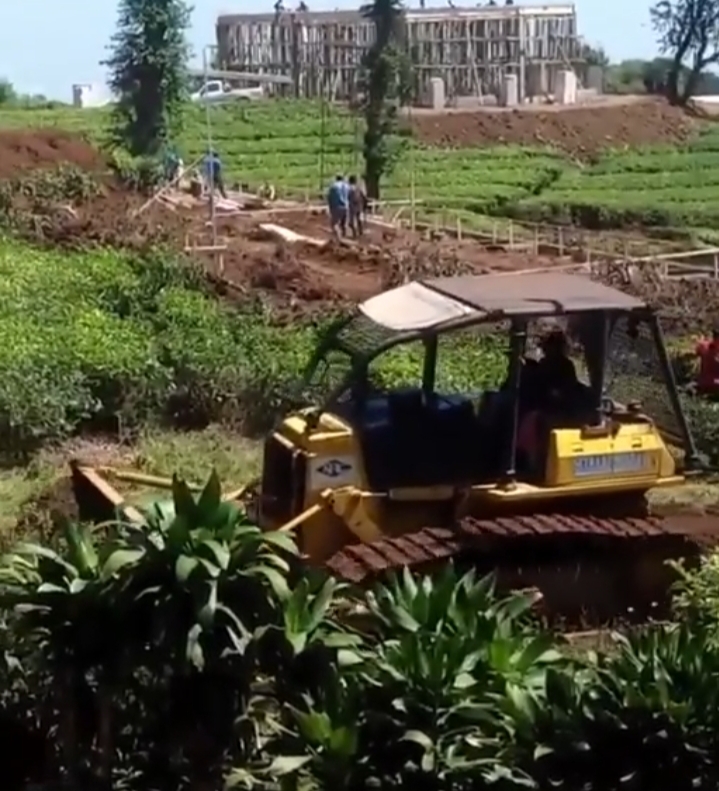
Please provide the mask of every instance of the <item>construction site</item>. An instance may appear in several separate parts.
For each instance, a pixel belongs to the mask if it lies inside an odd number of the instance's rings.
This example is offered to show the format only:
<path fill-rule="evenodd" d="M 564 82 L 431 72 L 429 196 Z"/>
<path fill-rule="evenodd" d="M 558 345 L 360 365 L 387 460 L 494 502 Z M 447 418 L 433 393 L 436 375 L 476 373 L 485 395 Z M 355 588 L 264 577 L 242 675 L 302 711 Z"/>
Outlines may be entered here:
<path fill-rule="evenodd" d="M 364 164 L 360 115 L 331 116 L 329 101 L 292 102 L 282 92 L 335 99 L 354 99 L 359 61 L 372 40 L 360 14 L 296 12 L 219 20 L 222 67 L 278 74 L 276 100 L 219 109 L 188 107 L 185 128 L 163 165 L 100 148 L 108 115 L 19 109 L 0 131 L 0 584 L 3 623 L 1 731 L 9 753 L 10 791 L 32 788 L 303 789 L 310 791 L 521 789 L 591 788 L 666 791 L 718 787 L 719 614 L 719 236 L 706 209 L 719 195 L 719 135 L 710 123 L 657 97 L 567 97 L 579 47 L 575 8 L 490 5 L 475 9 L 410 10 L 406 14 L 420 108 L 402 118 L 407 145 L 382 175 L 377 201 L 354 187 Z"/>
<path fill-rule="evenodd" d="M 509 76 L 516 102 L 522 103 L 550 93 L 563 93 L 559 81 L 581 63 L 576 8 L 570 4 L 556 4 L 547 6 L 493 5 L 471 8 L 433 8 L 409 9 L 404 12 L 406 46 L 412 70 L 414 103 L 434 105 L 445 98 L 453 102 L 501 95 Z M 294 96 L 307 98 L 324 97 L 330 100 L 351 100 L 357 97 L 361 63 L 373 41 L 374 25 L 357 11 L 281 11 L 274 14 L 236 14 L 220 16 L 217 21 L 218 60 L 224 68 L 259 74 L 282 74 L 292 77 Z M 441 81 L 441 98 L 436 95 L 439 88 L 432 81 Z"/>
<path fill-rule="evenodd" d="M 684 330 L 708 326 L 719 296 L 714 296 L 714 252 L 712 248 L 690 249 L 685 243 L 651 239 L 637 232 L 603 233 L 494 219 L 486 233 L 467 231 L 449 213 L 429 224 L 412 221 L 409 200 L 377 205 L 369 217 L 365 236 L 359 241 L 333 241 L 324 203 L 265 199 L 255 194 L 229 191 L 227 200 L 215 200 L 214 224 L 207 199 L 193 197 L 186 191 L 169 189 L 148 200 L 106 181 L 104 157 L 85 141 L 64 132 L 0 132 L 0 178 L 9 179 L 67 162 L 99 176 L 104 185 L 99 195 L 87 204 L 56 211 L 43 222 L 40 232 L 47 243 L 81 248 L 89 243 L 139 249 L 154 241 L 170 242 L 204 264 L 230 300 L 241 300 L 249 293 L 260 292 L 275 305 L 297 312 L 325 311 L 329 304 L 352 304 L 421 274 L 480 273 L 559 267 L 568 270 L 624 270 L 629 288 L 641 288 L 641 294 L 662 302 L 667 320 Z M 586 151 L 609 140 L 622 144 L 679 141 L 691 133 L 691 126 L 672 109 L 654 103 L 520 113 L 482 112 L 414 117 L 415 133 L 428 144 L 471 145 L 476 141 L 531 144 L 537 134 L 571 153 Z M 676 279 L 683 272 L 706 272 L 707 278 Z"/>
<path fill-rule="evenodd" d="M 656 239 L 637 232 L 597 233 L 580 228 L 523 223 L 495 217 L 483 231 L 465 229 L 460 221 L 419 221 L 404 202 L 378 202 L 367 217 L 366 233 L 360 238 L 333 239 L 323 203 L 272 199 L 247 191 L 228 190 L 224 199 L 193 195 L 181 185 L 171 185 L 148 197 L 125 189 L 109 176 L 103 156 L 84 140 L 55 131 L 0 133 L 0 163 L 5 179 L 66 163 L 73 164 L 97 179 L 102 188 L 93 198 L 64 205 L 28 204 L 26 195 L 18 196 L 15 208 L 35 211 L 33 222 L 22 231 L 36 244 L 82 251 L 92 246 L 141 251 L 156 243 L 173 248 L 203 266 L 214 293 L 229 306 L 261 305 L 273 323 L 283 325 L 355 310 L 357 305 L 413 282 L 426 283 L 442 278 L 497 275 L 520 284 L 537 274 L 582 275 L 637 299 L 636 310 L 645 304 L 658 311 L 667 342 L 707 331 L 719 307 L 719 248 L 694 249 L 685 242 Z M 631 563 L 643 561 L 641 546 L 659 536 L 652 562 L 680 554 L 696 557 L 697 548 L 719 542 L 716 519 L 710 514 L 694 516 L 672 513 L 670 528 L 662 528 L 660 511 L 649 512 L 620 496 L 610 504 L 592 501 L 593 522 L 578 520 L 581 541 L 592 535 L 611 553 L 620 551 L 623 539 L 640 548 Z M 333 558 L 311 550 L 337 574 L 351 581 L 401 563 L 424 563 L 460 552 L 450 536 L 432 527 L 415 548 L 403 538 L 365 551 L 353 545 Z M 555 143 L 571 151 L 583 137 L 582 124 L 596 131 L 614 124 L 617 136 L 640 141 L 642 124 L 631 132 L 632 107 L 610 107 L 543 114 L 544 134 L 556 128 Z M 564 534 L 576 532 L 567 522 L 568 516 L 536 515 L 528 500 L 520 519 L 510 524 L 501 516 L 498 525 L 516 539 L 527 533 L 557 538 L 556 550 L 560 552 Z M 546 567 L 514 577 L 509 549 L 503 544 L 497 550 L 507 565 L 508 585 L 538 584 L 552 594 L 558 613 L 579 617 L 556 588 L 563 575 Z M 529 135 L 525 117 L 481 113 L 480 135 L 509 141 Z M 648 105 L 644 110 L 648 139 L 672 139 L 685 132 L 674 113 Z M 582 555 L 585 572 L 581 583 L 590 591 L 613 589 L 615 572 Z M 460 131 L 454 115 L 418 119 L 418 131 L 439 140 Z M 654 582 L 638 595 L 645 609 L 666 587 L 666 575 L 653 565 Z M 485 534 L 497 537 L 498 526 L 485 520 L 468 529 L 470 544 Z M 118 504 L 90 468 L 88 479 L 114 508 Z M 623 604 L 599 596 L 604 620 Z M 266 470 L 273 469 L 274 448 L 265 459 Z M 680 481 L 678 476 L 663 472 L 665 482 Z M 297 509 L 286 512 L 287 519 L 298 517 Z M 652 386 L 641 393 L 652 400 Z M 636 575 L 634 566 L 621 574 Z M 263 485 L 280 486 L 268 478 Z M 285 503 L 286 492 L 277 495 Z"/>

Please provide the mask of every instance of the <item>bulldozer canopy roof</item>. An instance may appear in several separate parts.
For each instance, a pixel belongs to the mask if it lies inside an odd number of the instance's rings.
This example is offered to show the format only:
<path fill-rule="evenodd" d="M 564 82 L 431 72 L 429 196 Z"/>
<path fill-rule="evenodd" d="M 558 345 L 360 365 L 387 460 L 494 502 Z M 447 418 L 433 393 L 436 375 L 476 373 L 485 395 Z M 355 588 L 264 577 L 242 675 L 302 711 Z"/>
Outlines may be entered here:
<path fill-rule="evenodd" d="M 549 273 L 487 275 L 448 277 L 408 283 L 371 298 L 360 305 L 360 312 L 375 323 L 395 332 L 407 332 L 439 328 L 456 322 L 469 323 L 523 316 L 552 316 L 593 311 L 614 311 L 625 312 L 647 307 L 642 300 L 583 276 L 549 272 Z"/>

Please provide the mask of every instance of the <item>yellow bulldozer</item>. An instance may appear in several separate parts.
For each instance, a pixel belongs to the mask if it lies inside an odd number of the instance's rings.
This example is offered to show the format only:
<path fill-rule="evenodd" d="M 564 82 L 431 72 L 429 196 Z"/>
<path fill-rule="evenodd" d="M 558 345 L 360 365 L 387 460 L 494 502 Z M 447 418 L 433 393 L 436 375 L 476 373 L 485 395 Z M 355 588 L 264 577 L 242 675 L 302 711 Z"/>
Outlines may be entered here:
<path fill-rule="evenodd" d="M 318 346 L 307 368 L 306 387 L 323 386 L 324 400 L 285 416 L 265 440 L 262 476 L 247 505 L 262 529 L 293 529 L 307 561 L 353 583 L 362 583 L 404 566 L 424 568 L 450 559 L 496 573 L 501 587 L 539 587 L 550 612 L 602 620 L 631 613 L 641 618 L 660 613 L 671 578 L 667 558 L 696 558 L 707 536 L 693 535 L 690 521 L 651 516 L 646 494 L 655 488 L 680 485 L 698 463 L 697 451 L 683 411 L 656 314 L 645 302 L 584 276 L 546 272 L 440 278 L 410 282 L 367 300 L 349 317 L 334 325 Z M 444 393 L 437 386 L 442 350 L 459 331 L 479 340 L 488 330 L 506 334 L 506 376 L 498 388 L 476 393 Z M 563 327 L 582 375 L 561 390 L 552 389 L 528 352 L 539 323 L 549 319 Z M 377 375 L 384 356 L 409 343 L 423 350 L 416 387 L 386 391 Z M 89 517 L 101 505 L 123 503 L 111 486 L 90 469 L 76 463 L 73 474 L 82 514 Z M 531 415 L 532 433 L 524 430 Z M 523 446 L 523 433 L 533 440 Z"/>

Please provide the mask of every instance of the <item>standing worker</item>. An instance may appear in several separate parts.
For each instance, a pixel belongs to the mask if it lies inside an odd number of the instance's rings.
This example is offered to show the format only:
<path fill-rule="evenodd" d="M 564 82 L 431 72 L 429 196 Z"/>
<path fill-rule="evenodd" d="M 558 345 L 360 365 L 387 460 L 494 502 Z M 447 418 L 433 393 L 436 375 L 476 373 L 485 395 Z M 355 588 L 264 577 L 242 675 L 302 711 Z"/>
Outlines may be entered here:
<path fill-rule="evenodd" d="M 207 182 L 211 189 L 217 189 L 222 197 L 226 199 L 227 195 L 225 190 L 223 176 L 221 160 L 219 156 L 214 150 L 210 149 L 205 160 L 205 177 Z"/>
<path fill-rule="evenodd" d="M 353 237 L 356 238 L 363 236 L 363 215 L 366 209 L 366 197 L 363 189 L 357 182 L 357 177 L 353 175 L 349 177 L 348 198 L 348 202 L 349 224 Z"/>
<path fill-rule="evenodd" d="M 343 238 L 346 236 L 347 221 L 348 213 L 349 188 L 347 183 L 342 175 L 337 175 L 327 194 L 327 200 L 331 226 L 333 236 L 338 240 L 340 231 Z"/>
<path fill-rule="evenodd" d="M 719 397 L 719 323 L 713 329 L 711 340 L 705 339 L 700 340 L 696 348 L 696 354 L 699 358 L 700 366 L 697 382 L 697 394 L 714 399 Z"/>
<path fill-rule="evenodd" d="M 172 184 L 181 177 L 183 169 L 183 162 L 177 150 L 174 146 L 169 146 L 165 149 L 164 158 L 164 170 L 165 178 L 168 184 Z"/>

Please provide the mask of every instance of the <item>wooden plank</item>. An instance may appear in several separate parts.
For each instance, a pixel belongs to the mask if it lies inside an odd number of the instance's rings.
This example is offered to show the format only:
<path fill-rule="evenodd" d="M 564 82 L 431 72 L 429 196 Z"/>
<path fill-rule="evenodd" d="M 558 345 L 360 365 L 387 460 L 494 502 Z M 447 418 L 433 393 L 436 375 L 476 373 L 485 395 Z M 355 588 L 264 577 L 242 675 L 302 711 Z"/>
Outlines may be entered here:
<path fill-rule="evenodd" d="M 184 252 L 222 252 L 227 251 L 228 247 L 227 245 L 208 245 L 204 246 L 200 245 L 197 246 L 193 245 L 189 245 L 184 248 Z"/>
<path fill-rule="evenodd" d="M 94 468 L 82 465 L 76 465 L 75 469 L 116 509 L 124 512 L 127 517 L 134 523 L 139 524 L 144 524 L 146 520 L 143 516 L 134 506 L 126 504 L 124 498 L 105 480 L 101 476 Z"/>
<path fill-rule="evenodd" d="M 719 248 L 713 247 L 686 251 L 674 252 L 637 257 L 631 257 L 629 260 L 630 263 L 650 263 L 658 261 L 675 261 L 707 256 L 713 256 L 719 254 Z"/>

